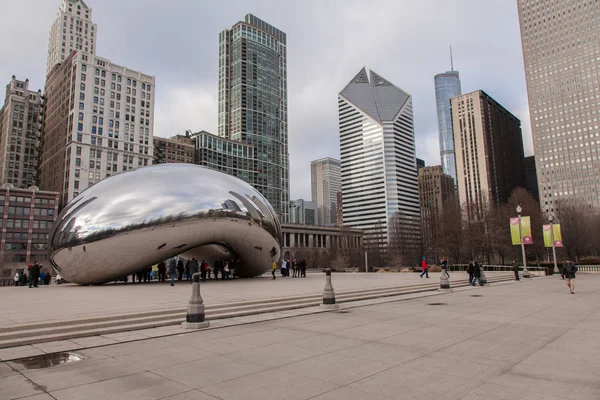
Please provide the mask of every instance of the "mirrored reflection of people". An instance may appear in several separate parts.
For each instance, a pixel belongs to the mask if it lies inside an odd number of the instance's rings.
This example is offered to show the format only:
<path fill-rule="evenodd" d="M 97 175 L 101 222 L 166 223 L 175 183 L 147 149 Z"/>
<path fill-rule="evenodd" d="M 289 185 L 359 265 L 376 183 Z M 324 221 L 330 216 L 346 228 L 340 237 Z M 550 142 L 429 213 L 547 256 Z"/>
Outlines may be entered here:
<path fill-rule="evenodd" d="M 513 258 L 512 267 L 514 272 L 515 280 L 518 281 L 520 280 L 519 273 L 519 265 L 515 258 L 514 260 Z"/>
<path fill-rule="evenodd" d="M 20 276 L 19 272 L 16 272 L 14 278 L 13 277 L 14 281 L 14 286 L 18 287 L 20 282 Z"/>
<path fill-rule="evenodd" d="M 181 281 L 183 277 L 184 270 L 184 266 L 183 262 L 181 258 L 179 258 L 179 260 L 177 262 L 177 271 L 178 275 L 177 277 L 178 281 Z"/>
<path fill-rule="evenodd" d="M 174 281 L 177 274 L 177 264 L 173 259 L 170 263 L 168 272 L 171 279 L 170 285 L 173 286 L 174 286 Z"/>
<path fill-rule="evenodd" d="M 230 279 L 230 274 L 229 263 L 228 261 L 224 261 L 224 264 L 222 274 L 222 280 L 226 280 Z"/>
<path fill-rule="evenodd" d="M 206 281 L 207 275 L 209 272 L 208 264 L 204 259 L 201 264 L 201 279 L 202 281 Z"/>
<path fill-rule="evenodd" d="M 423 256 L 421 262 L 422 273 L 420 274 L 420 278 L 423 278 L 423 274 L 424 276 L 425 274 L 426 278 L 429 278 L 428 271 L 428 267 L 426 259 L 427 258 Z"/>
<path fill-rule="evenodd" d="M 576 273 L 578 269 L 569 257 L 567 257 L 563 266 L 563 271 L 565 278 L 568 281 L 566 282 L 571 294 L 574 294 L 575 290 L 575 283 Z"/>
<path fill-rule="evenodd" d="M 273 261 L 272 266 L 272 274 L 273 280 L 277 278 L 276 277 L 275 274 L 277 269 L 277 265 L 276 261 Z"/>

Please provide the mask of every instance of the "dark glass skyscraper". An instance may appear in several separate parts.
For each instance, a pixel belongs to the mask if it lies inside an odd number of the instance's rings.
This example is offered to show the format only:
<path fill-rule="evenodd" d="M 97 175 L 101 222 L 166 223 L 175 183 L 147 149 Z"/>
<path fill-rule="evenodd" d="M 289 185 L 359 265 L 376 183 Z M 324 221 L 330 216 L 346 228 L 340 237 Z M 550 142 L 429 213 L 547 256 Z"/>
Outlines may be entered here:
<path fill-rule="evenodd" d="M 458 71 L 453 70 L 434 76 L 435 86 L 437 110 L 439 138 L 441 158 L 443 173 L 449 175 L 454 179 L 456 185 L 456 171 L 454 145 L 452 130 L 452 123 L 450 99 L 461 94 L 461 85 Z"/>
<path fill-rule="evenodd" d="M 257 171 L 251 184 L 265 196 L 284 222 L 289 220 L 289 168 L 287 102 L 287 69 L 286 34 L 249 13 L 243 22 L 239 22 L 232 27 L 221 32 L 219 38 L 219 85 L 218 136 L 255 146 Z"/>

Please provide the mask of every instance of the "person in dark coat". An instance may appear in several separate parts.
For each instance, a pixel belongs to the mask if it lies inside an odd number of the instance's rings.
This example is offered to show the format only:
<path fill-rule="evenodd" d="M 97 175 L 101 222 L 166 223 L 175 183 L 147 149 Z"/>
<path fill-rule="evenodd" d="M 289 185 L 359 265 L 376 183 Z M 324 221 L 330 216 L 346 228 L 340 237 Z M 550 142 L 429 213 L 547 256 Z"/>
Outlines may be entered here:
<path fill-rule="evenodd" d="M 519 273 L 519 265 L 515 258 L 514 260 L 513 258 L 512 267 L 514 274 L 516 282 L 520 280 Z"/>
<path fill-rule="evenodd" d="M 206 281 L 207 275 L 209 272 L 208 264 L 204 259 L 200 265 L 200 269 L 201 279 L 202 281 Z"/>
<path fill-rule="evenodd" d="M 38 288 L 38 283 L 40 275 L 40 267 L 37 261 L 36 260 L 32 266 L 31 266 L 29 278 L 29 288 L 34 287 Z"/>
<path fill-rule="evenodd" d="M 44 285 L 50 285 L 51 283 L 51 276 L 50 272 L 47 272 L 45 276 L 44 283 Z"/>
<path fill-rule="evenodd" d="M 478 262 L 475 262 L 473 266 L 473 277 L 472 286 L 476 286 L 477 281 L 479 281 L 479 285 L 481 286 L 481 273 L 480 266 Z"/>
<path fill-rule="evenodd" d="M 306 273 L 307 265 L 305 260 L 303 259 L 302 259 L 299 264 L 301 277 L 306 278 Z"/>
<path fill-rule="evenodd" d="M 193 274 L 198 272 L 199 266 L 197 260 L 194 258 L 193 257 L 189 264 L 188 273 L 188 279 L 192 284 L 192 276 Z"/>
<path fill-rule="evenodd" d="M 183 262 L 181 258 L 179 258 L 179 260 L 177 262 L 177 268 L 178 278 L 177 276 L 178 281 L 181 281 L 183 277 L 184 270 L 184 266 Z"/>
<path fill-rule="evenodd" d="M 466 271 L 469 275 L 469 284 L 471 284 L 472 283 L 474 274 L 473 273 L 474 266 L 474 262 L 472 259 L 469 263 L 467 268 Z"/>
<path fill-rule="evenodd" d="M 174 286 L 174 281 L 177 274 L 177 264 L 174 259 L 170 262 L 168 271 L 171 281 L 171 286 Z"/>
<path fill-rule="evenodd" d="M 563 266 L 564 275 L 567 281 L 567 285 L 569 289 L 571 294 L 574 294 L 575 290 L 575 283 L 576 273 L 578 269 L 569 257 L 567 257 L 565 262 Z"/>

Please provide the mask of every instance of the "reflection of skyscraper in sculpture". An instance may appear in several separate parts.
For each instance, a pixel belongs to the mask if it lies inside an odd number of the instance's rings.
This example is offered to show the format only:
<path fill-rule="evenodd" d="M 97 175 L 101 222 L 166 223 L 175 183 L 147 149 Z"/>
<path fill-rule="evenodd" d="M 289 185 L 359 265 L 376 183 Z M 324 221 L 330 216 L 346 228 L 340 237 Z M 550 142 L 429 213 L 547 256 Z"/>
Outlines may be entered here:
<path fill-rule="evenodd" d="M 289 219 L 289 170 L 287 108 L 287 67 L 286 34 L 278 29 L 248 13 L 244 21 L 236 23 L 232 28 L 223 30 L 219 36 L 219 81 L 218 136 L 256 147 L 256 170 L 251 179 L 244 179 L 266 197 L 284 222 Z"/>
<path fill-rule="evenodd" d="M 337 193 L 341 191 L 341 164 L 339 160 L 327 157 L 317 160 L 311 162 L 311 185 L 312 201 L 316 203 L 318 212 L 318 224 L 326 226 L 337 224 Z"/>
<path fill-rule="evenodd" d="M 438 127 L 440 150 L 442 168 L 444 173 L 451 176 L 456 181 L 456 171 L 454 145 L 453 137 L 450 99 L 461 94 L 461 85 L 459 75 L 459 71 L 454 71 L 453 66 L 450 71 L 434 76 L 438 122 Z"/>
<path fill-rule="evenodd" d="M 407 242 L 408 246 L 417 246 L 420 239 L 420 213 L 416 163 L 412 100 L 411 96 L 372 71 L 369 76 L 364 68 L 338 95 L 342 187 L 343 221 L 345 226 L 360 228 L 365 230 L 365 247 L 385 247 L 388 242 L 388 222 L 395 212 L 400 212 L 405 232 L 410 232 Z"/>

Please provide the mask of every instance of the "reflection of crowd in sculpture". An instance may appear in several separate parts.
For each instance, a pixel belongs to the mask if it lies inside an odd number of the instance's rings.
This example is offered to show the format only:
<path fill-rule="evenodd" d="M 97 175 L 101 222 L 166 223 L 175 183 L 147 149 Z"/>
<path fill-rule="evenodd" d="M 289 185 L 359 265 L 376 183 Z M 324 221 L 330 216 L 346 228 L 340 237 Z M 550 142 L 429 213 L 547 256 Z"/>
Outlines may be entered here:
<path fill-rule="evenodd" d="M 21 286 L 23 287 L 28 285 L 29 288 L 35 287 L 36 289 L 40 285 L 50 285 L 52 276 L 50 272 L 43 270 L 43 266 L 36 261 L 32 264 L 28 265 L 27 270 L 22 272 L 23 273 L 16 272 L 13 278 L 14 282 L 14 286 Z"/>

